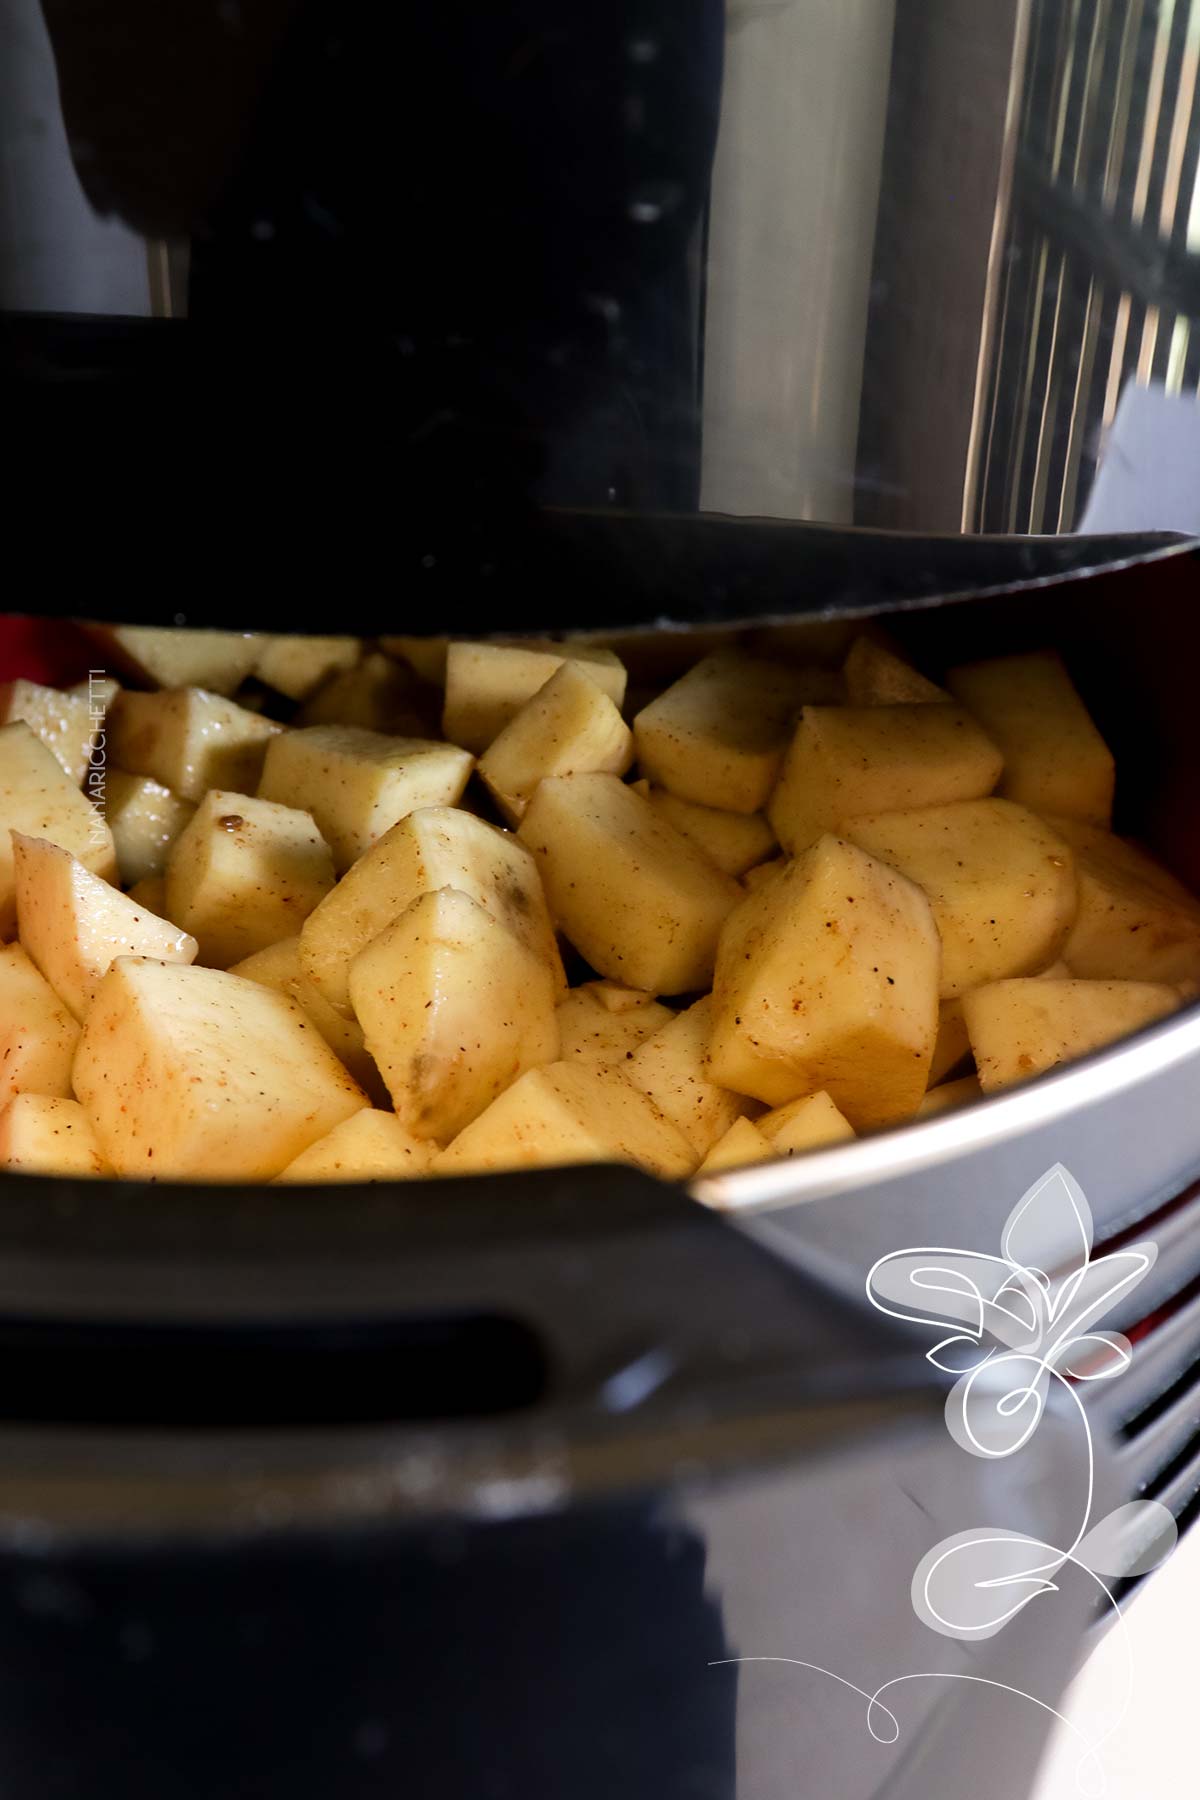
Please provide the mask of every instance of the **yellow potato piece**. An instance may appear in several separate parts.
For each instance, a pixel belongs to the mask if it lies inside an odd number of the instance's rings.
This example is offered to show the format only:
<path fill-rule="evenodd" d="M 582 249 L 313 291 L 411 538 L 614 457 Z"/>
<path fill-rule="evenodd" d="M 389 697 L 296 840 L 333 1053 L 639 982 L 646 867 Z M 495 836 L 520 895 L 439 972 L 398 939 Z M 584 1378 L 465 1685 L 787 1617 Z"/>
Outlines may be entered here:
<path fill-rule="evenodd" d="M 163 919 L 167 919 L 165 887 L 165 882 L 162 876 L 148 876 L 131 886 L 128 891 L 128 897 L 143 910 Z"/>
<path fill-rule="evenodd" d="M 983 1089 L 977 1076 L 970 1075 L 929 1088 L 914 1117 L 921 1120 L 969 1104 L 983 1097 Z"/>
<path fill-rule="evenodd" d="M 348 967 L 354 956 L 422 894 L 450 887 L 469 895 L 509 930 L 517 942 L 546 964 L 557 989 L 565 990 L 566 980 L 539 875 L 531 854 L 515 837 L 456 807 L 429 807 L 410 812 L 364 853 L 305 922 L 301 935 L 301 957 L 308 977 L 332 1006 L 349 1011 Z"/>
<path fill-rule="evenodd" d="M 1000 799 L 986 799 L 850 819 L 844 827 L 845 835 L 869 854 L 893 866 L 923 889 L 930 901 L 942 941 L 941 998 L 952 998 L 987 982 L 1037 972 L 1060 952 L 1075 915 L 1076 886 L 1072 854 L 1062 839 L 1026 808 Z"/>
<path fill-rule="evenodd" d="M 84 1109 L 73 1099 L 22 1093 L 10 1100 L 0 1113 L 0 1168 L 31 1174 L 63 1177 L 112 1175 L 112 1170 L 103 1159 Z"/>
<path fill-rule="evenodd" d="M 707 1067 L 710 1080 L 773 1106 L 825 1089 L 856 1130 L 896 1123 L 912 1114 L 924 1093 L 936 1035 L 940 947 L 929 902 L 917 887 L 893 869 L 842 840 L 826 837 L 738 907 L 722 932 L 713 991 L 713 1021 Z"/>
<path fill-rule="evenodd" d="M 938 1029 L 929 1075 L 929 1087 L 935 1086 L 954 1071 L 970 1053 L 970 1045 L 961 996 L 940 1002 Z"/>
<path fill-rule="evenodd" d="M 525 643 L 451 642 L 447 654 L 442 729 L 448 739 L 474 752 L 483 753 L 504 728 L 565 662 L 571 661 L 620 708 L 625 698 L 626 671 L 612 651 L 587 644 L 557 644 L 531 639 Z"/>
<path fill-rule="evenodd" d="M 844 669 L 847 703 L 853 707 L 899 704 L 922 704 L 948 701 L 950 696 L 921 674 L 890 646 L 869 633 L 856 640 L 847 657 Z"/>
<path fill-rule="evenodd" d="M 92 874 L 72 854 L 45 840 L 12 833 L 19 933 L 26 952 L 76 1019 L 83 1019 L 105 974 L 118 956 L 143 956 L 187 965 L 196 959 L 197 940 L 166 921 L 143 910 L 119 890 Z"/>
<path fill-rule="evenodd" d="M 64 771 L 77 786 L 82 785 L 87 773 L 97 732 L 103 721 L 103 713 L 94 718 L 86 694 L 71 690 L 63 691 L 26 680 L 17 680 L 0 684 L 0 725 L 23 720 L 50 750 Z"/>
<path fill-rule="evenodd" d="M 19 722 L 0 727 L 0 937 L 11 938 L 16 927 L 16 905 L 11 830 L 47 839 L 75 855 L 87 869 L 106 880 L 116 880 L 117 866 L 112 836 L 106 822 L 26 723 Z"/>
<path fill-rule="evenodd" d="M 446 637 L 383 636 L 380 640 L 381 648 L 391 657 L 401 659 L 423 681 L 431 685 L 445 687 L 449 641 Z"/>
<path fill-rule="evenodd" d="M 518 944 L 506 927 L 466 893 L 446 888 L 422 895 L 363 949 L 349 967 L 350 998 L 367 1046 L 380 1069 L 400 1121 L 417 1137 L 448 1140 L 485 1110 L 495 1097 L 527 1070 L 558 1056 L 554 982 L 545 963 Z"/>
<path fill-rule="evenodd" d="M 157 693 L 120 693 L 108 718 L 108 747 L 115 764 L 129 772 L 151 777 L 184 799 L 199 802 L 212 787 L 253 793 L 258 783 L 267 746 L 283 727 L 217 694 L 190 686 Z"/>
<path fill-rule="evenodd" d="M 752 658 L 737 652 L 721 652 L 705 658 L 635 716 L 633 730 L 639 767 L 652 781 L 685 800 L 738 813 L 753 814 L 762 810 L 776 781 L 795 719 L 806 696 L 804 673 L 785 664 Z"/>
<path fill-rule="evenodd" d="M 684 1136 L 617 1069 L 560 1062 L 528 1072 L 456 1138 L 438 1160 L 439 1175 L 594 1162 L 635 1163 L 662 1177 L 679 1179 L 692 1172 L 697 1158 Z"/>
<path fill-rule="evenodd" d="M 168 915 L 196 937 L 203 962 L 223 968 L 294 933 L 335 883 L 332 854 L 308 812 L 243 794 L 214 788 L 207 795 L 172 847 L 165 872 Z"/>
<path fill-rule="evenodd" d="M 1179 1008 L 1181 999 L 1176 989 L 1167 985 L 1124 981 L 1050 980 L 1036 979 L 1002 981 L 973 991 L 964 998 L 965 1014 L 980 1081 L 987 1093 L 1099 1050 Z"/>
<path fill-rule="evenodd" d="M 824 833 L 838 829 L 856 817 L 985 797 L 992 791 L 1003 767 L 1001 754 L 964 709 L 944 703 L 841 708 L 806 708 L 796 732 L 767 811 L 772 828 L 783 847 L 796 855 Z"/>
<path fill-rule="evenodd" d="M 700 1175 L 707 1175 L 768 1160 L 782 1154 L 747 1117 L 739 1117 L 709 1151 L 696 1172 Z"/>
<path fill-rule="evenodd" d="M 712 997 L 705 996 L 653 1034 L 624 1064 L 623 1072 L 632 1084 L 647 1094 L 657 1107 L 682 1132 L 698 1156 L 705 1156 L 751 1106 L 745 1097 L 718 1086 L 709 1079 L 705 1066 L 712 1023 Z"/>
<path fill-rule="evenodd" d="M 291 936 L 253 954 L 231 966 L 229 972 L 282 993 L 300 1006 L 329 1046 L 376 1106 L 389 1104 L 389 1097 L 376 1065 L 366 1049 L 362 1029 L 355 1019 L 345 1017 L 329 1005 L 305 975 L 301 962 L 299 936 Z"/>
<path fill-rule="evenodd" d="M 537 693 L 528 700 L 494 739 L 480 760 L 478 772 L 510 824 L 518 824 L 540 779 L 586 771 L 625 775 L 633 761 L 633 738 L 616 705 L 579 663 L 564 662 Z"/>
<path fill-rule="evenodd" d="M 361 640 L 351 636 L 313 636 L 282 634 L 261 640 L 254 671 L 258 678 L 278 692 L 295 701 L 305 700 L 333 674 L 353 667 L 361 653 Z"/>
<path fill-rule="evenodd" d="M 998 793 L 1042 813 L 1055 813 L 1107 827 L 1111 819 L 1115 772 L 1114 760 L 1056 652 L 1044 651 L 973 663 L 951 671 L 947 682 L 955 697 L 971 711 L 1004 754 L 1005 766 Z"/>
<path fill-rule="evenodd" d="M 260 796 L 309 811 L 332 851 L 339 874 L 345 870 L 401 818 L 418 808 L 457 804 L 473 767 L 473 757 L 452 745 L 429 740 L 386 736 L 354 727 L 328 725 L 287 732 L 274 740 L 267 754 L 259 787 Z"/>
<path fill-rule="evenodd" d="M 1076 865 L 1079 897 L 1076 917 L 1062 953 L 1071 973 L 1084 978 L 1121 979 L 1174 983 L 1200 980 L 1200 902 L 1162 866 L 1135 845 L 1085 823 L 1054 816 L 1048 823 L 1072 848 Z"/>
<path fill-rule="evenodd" d="M 128 887 L 163 872 L 171 845 L 195 811 L 195 806 L 150 777 L 134 775 L 115 768 L 105 772 L 103 810 L 114 839 L 121 882 Z"/>
<path fill-rule="evenodd" d="M 301 1009 L 282 995 L 225 972 L 122 957 L 103 979 L 84 1026 L 74 1064 L 74 1090 L 88 1113 L 103 1154 L 118 1173 L 151 1179 L 268 1180 L 368 1101 Z"/>
<path fill-rule="evenodd" d="M 72 1093 L 72 1068 L 80 1027 L 21 946 L 15 943 L 0 946 L 0 1104 L 6 1104 L 15 1094 L 30 1093 L 64 1098 Z"/>
<path fill-rule="evenodd" d="M 682 994 L 708 986 L 720 927 L 740 895 L 736 885 L 691 843 L 666 822 L 650 804 L 612 775 L 590 774 L 553 778 L 540 783 L 518 834 L 537 859 L 551 912 L 568 938 L 598 973 L 610 979 L 657 994 Z"/>
<path fill-rule="evenodd" d="M 743 876 L 772 856 L 777 847 L 773 833 L 764 815 L 760 813 L 736 813 L 684 800 L 662 788 L 653 788 L 646 784 L 650 791 L 645 796 L 671 825 L 694 843 L 726 874 L 736 877 Z"/>
<path fill-rule="evenodd" d="M 856 1133 L 829 1095 L 824 1091 L 799 1098 L 762 1116 L 757 1122 L 758 1129 L 771 1145 L 775 1155 L 790 1155 L 854 1139 Z"/>
<path fill-rule="evenodd" d="M 653 1004 L 655 997 L 643 991 L 607 981 L 593 981 L 585 984 L 586 993 L 608 1012 L 617 1014 L 636 1010 Z"/>
<path fill-rule="evenodd" d="M 391 735 L 428 738 L 431 724 L 412 673 L 380 653 L 371 653 L 353 667 L 339 672 L 317 690 L 296 715 L 296 726 L 327 724 L 347 725 Z"/>
<path fill-rule="evenodd" d="M 282 1183 L 309 1182 L 376 1182 L 419 1177 L 430 1171 L 437 1155 L 436 1146 L 411 1136 L 393 1113 L 366 1108 L 350 1116 L 294 1160 L 275 1179 Z"/>
<path fill-rule="evenodd" d="M 592 990 L 604 984 L 586 984 L 569 992 L 557 1008 L 560 1060 L 591 1062 L 599 1064 L 626 1063 L 640 1044 L 674 1020 L 672 1011 L 644 995 L 638 1007 L 614 1010 L 597 998 Z"/>
<path fill-rule="evenodd" d="M 95 623 L 87 628 L 98 649 L 122 671 L 158 688 L 198 687 L 227 697 L 253 671 L 263 640 L 254 634 L 183 628 L 163 628 Z"/>

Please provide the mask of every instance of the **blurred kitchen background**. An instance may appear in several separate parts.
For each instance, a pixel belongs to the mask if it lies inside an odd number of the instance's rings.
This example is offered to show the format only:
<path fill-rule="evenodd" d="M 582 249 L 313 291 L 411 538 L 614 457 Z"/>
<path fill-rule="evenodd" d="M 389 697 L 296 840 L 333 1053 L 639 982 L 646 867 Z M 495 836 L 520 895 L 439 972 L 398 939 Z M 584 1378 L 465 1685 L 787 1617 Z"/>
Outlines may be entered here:
<path fill-rule="evenodd" d="M 927 532 L 1068 532 L 1080 528 L 1102 450 L 1127 386 L 1155 387 L 1163 401 L 1200 398 L 1200 0 L 756 0 L 728 0 L 717 141 L 709 198 L 688 239 L 688 301 L 673 312 L 672 408 L 695 431 L 694 482 L 649 494 L 658 504 Z M 188 242 L 141 236 L 86 200 L 88 141 L 67 144 L 52 50 L 38 0 L 0 0 L 0 306 L 8 311 L 182 317 L 188 312 Z M 652 61 L 656 42 L 649 31 L 630 60 Z M 236 31 L 238 6 L 217 4 Z"/>

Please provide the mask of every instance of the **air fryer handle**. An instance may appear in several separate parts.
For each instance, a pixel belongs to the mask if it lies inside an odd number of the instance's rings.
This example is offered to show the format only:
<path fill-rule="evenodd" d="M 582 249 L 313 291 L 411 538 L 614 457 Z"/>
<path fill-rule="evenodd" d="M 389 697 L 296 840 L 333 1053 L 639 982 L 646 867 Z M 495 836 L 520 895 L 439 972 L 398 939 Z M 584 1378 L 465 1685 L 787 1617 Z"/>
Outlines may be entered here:
<path fill-rule="evenodd" d="M 88 1419 L 96 1423 L 292 1423 L 388 1417 L 396 1420 L 488 1414 L 545 1398 L 621 1412 L 664 1385 L 812 1363 L 836 1303 L 683 1192 L 630 1169 L 604 1166 L 391 1187 L 236 1191 L 90 1184 L 85 1206 L 73 1185 L 7 1181 L 0 1213 L 0 1347 L 21 1352 L 22 1388 L 7 1400 L 8 1417 Z"/>

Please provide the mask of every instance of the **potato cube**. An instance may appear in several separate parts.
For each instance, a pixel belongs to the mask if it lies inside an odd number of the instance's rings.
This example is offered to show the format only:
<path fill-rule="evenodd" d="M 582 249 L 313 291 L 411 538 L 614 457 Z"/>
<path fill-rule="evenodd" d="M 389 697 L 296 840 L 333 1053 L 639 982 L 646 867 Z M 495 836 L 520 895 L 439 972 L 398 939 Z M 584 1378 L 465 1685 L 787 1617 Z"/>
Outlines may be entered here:
<path fill-rule="evenodd" d="M 254 671 L 259 680 L 293 701 L 303 701 L 315 692 L 330 676 L 353 667 L 361 653 L 361 640 L 352 636 L 313 636 L 282 634 L 261 639 Z"/>
<path fill-rule="evenodd" d="M 654 997 L 640 990 L 612 982 L 597 980 L 585 984 L 588 995 L 608 1012 L 619 1014 L 643 1008 L 652 1002 Z"/>
<path fill-rule="evenodd" d="M 977 1076 L 969 1075 L 962 1078 L 931 1087 L 918 1107 L 915 1118 L 923 1119 L 973 1103 L 983 1097 L 983 1089 Z"/>
<path fill-rule="evenodd" d="M 683 799 L 737 813 L 754 814 L 764 807 L 775 783 L 804 694 L 802 673 L 783 663 L 755 659 L 736 652 L 723 652 L 708 656 L 636 715 L 633 726 L 638 765 L 654 782 Z"/>
<path fill-rule="evenodd" d="M 1062 954 L 1072 974 L 1085 978 L 1124 979 L 1173 983 L 1200 980 L 1200 903 L 1165 869 L 1136 845 L 1085 823 L 1056 816 L 1047 821 L 1074 852 L 1078 887 L 1078 909 Z"/>
<path fill-rule="evenodd" d="M 623 1072 L 633 1085 L 643 1091 L 688 1140 L 697 1156 L 705 1156 L 751 1106 L 745 1097 L 715 1085 L 708 1077 L 705 1064 L 712 1022 L 712 998 L 706 995 L 639 1046 L 623 1065 Z"/>
<path fill-rule="evenodd" d="M 145 912 L 149 912 L 162 919 L 167 919 L 165 881 L 162 876 L 151 876 L 133 884 L 128 891 L 128 897 Z"/>
<path fill-rule="evenodd" d="M 970 710 L 1003 753 L 1006 766 L 997 792 L 1038 812 L 1060 814 L 1107 827 L 1111 818 L 1115 775 L 1114 759 L 1089 714 L 1056 651 L 1046 651 L 979 662 L 952 670 L 947 683 L 957 699 Z"/>
<path fill-rule="evenodd" d="M 121 881 L 126 887 L 163 872 L 170 847 L 195 811 L 194 803 L 182 799 L 154 779 L 113 768 L 105 773 L 103 811 L 113 835 Z"/>
<path fill-rule="evenodd" d="M 162 919 L 144 911 L 118 889 L 92 874 L 73 855 L 48 841 L 12 833 L 19 933 L 25 950 L 74 1016 L 82 1020 L 112 962 L 119 956 L 142 956 L 189 964 L 197 957 L 197 940 Z"/>
<path fill-rule="evenodd" d="M 736 909 L 721 935 L 713 994 L 713 1024 L 707 1067 L 710 1081 L 776 1106 L 824 1089 L 856 1130 L 896 1123 L 912 1114 L 924 1093 L 936 1035 L 940 950 L 936 925 L 925 894 L 898 872 L 842 840 L 826 837 Z"/>
<path fill-rule="evenodd" d="M 566 989 L 565 976 L 536 865 L 528 850 L 512 836 L 457 807 L 431 807 L 415 810 L 384 834 L 353 866 L 307 920 L 301 934 L 301 958 L 308 977 L 333 1007 L 349 1012 L 348 969 L 353 957 L 421 895 L 448 886 L 467 894 L 507 928 L 515 939 L 548 967 L 557 990 Z"/>
<path fill-rule="evenodd" d="M 756 892 L 770 881 L 786 867 L 788 859 L 781 856 L 755 866 L 747 871 L 740 881 L 744 892 Z"/>
<path fill-rule="evenodd" d="M 75 695 L 81 695 L 89 701 L 89 713 L 99 722 L 111 707 L 121 689 L 121 684 L 113 677 L 105 674 L 99 670 L 92 670 L 87 677 L 72 685 L 67 691 Z"/>
<path fill-rule="evenodd" d="M 940 1083 L 957 1068 L 970 1054 L 970 1042 L 967 1030 L 962 998 L 958 997 L 940 1002 L 937 1037 L 929 1074 L 930 1088 Z"/>
<path fill-rule="evenodd" d="M 527 1072 L 454 1140 L 437 1162 L 439 1175 L 582 1163 L 619 1162 L 636 1164 L 666 1178 L 682 1178 L 693 1170 L 697 1157 L 684 1137 L 660 1111 L 615 1068 L 561 1062 Z"/>
<path fill-rule="evenodd" d="M 551 778 L 539 784 L 518 834 L 536 857 L 552 913 L 571 942 L 601 976 L 657 994 L 682 994 L 709 986 L 719 929 L 740 895 L 736 885 L 645 801 L 612 775 L 588 774 Z"/>
<path fill-rule="evenodd" d="M 366 1049 L 361 1026 L 353 1019 L 344 1017 L 329 1004 L 308 979 L 301 964 L 299 936 L 291 936 L 251 955 L 231 966 L 229 972 L 281 993 L 299 1005 L 332 1050 L 376 1106 L 386 1106 L 391 1102 L 377 1067 Z"/>
<path fill-rule="evenodd" d="M 276 1177 L 277 1182 L 375 1182 L 418 1177 L 430 1171 L 437 1156 L 437 1146 L 412 1136 L 393 1113 L 366 1108 L 345 1119 L 326 1136 L 303 1152 Z"/>
<path fill-rule="evenodd" d="M 198 939 L 202 961 L 221 968 L 294 934 L 324 896 L 332 890 L 335 879 L 331 853 L 309 813 L 293 807 L 215 788 L 207 795 L 171 849 L 165 876 L 168 915 Z"/>
<path fill-rule="evenodd" d="M 106 822 L 26 723 L 18 722 L 0 728 L 0 937 L 11 938 L 17 924 L 11 830 L 46 838 L 75 855 L 86 868 L 105 879 L 116 879 L 117 867 L 112 836 Z"/>
<path fill-rule="evenodd" d="M 391 735 L 426 738 L 437 733 L 437 712 L 426 705 L 425 695 L 410 672 L 379 652 L 372 652 L 353 667 L 336 674 L 309 698 L 295 717 L 297 727 L 326 724 L 346 725 Z"/>
<path fill-rule="evenodd" d="M 824 833 L 842 828 L 849 820 L 862 815 L 940 805 L 989 795 L 1002 771 L 1002 755 L 964 709 L 943 703 L 806 709 L 786 757 L 780 778 L 767 810 L 770 822 L 783 848 L 796 855 Z"/>
<path fill-rule="evenodd" d="M 217 970 L 122 957 L 103 980 L 88 1015 L 75 1058 L 73 1086 L 92 1123 L 103 1155 L 118 1173 L 156 1179 L 269 1180 L 342 1120 L 368 1103 L 365 1096 L 296 1004 L 257 984 Z"/>
<path fill-rule="evenodd" d="M 694 843 L 725 873 L 734 877 L 741 877 L 771 856 L 777 847 L 773 832 L 762 813 L 736 813 L 682 799 L 663 788 L 655 788 L 638 782 L 635 786 L 673 827 Z"/>
<path fill-rule="evenodd" d="M 444 637 L 383 636 L 379 639 L 382 650 L 390 657 L 400 659 L 425 683 L 440 687 L 445 687 L 449 644 L 450 640 Z"/>
<path fill-rule="evenodd" d="M 774 1154 L 788 1156 L 854 1139 L 856 1134 L 827 1092 L 823 1091 L 799 1098 L 767 1113 L 757 1120 L 758 1129 L 773 1147 Z"/>
<path fill-rule="evenodd" d="M 328 725 L 287 732 L 273 742 L 268 751 L 259 789 L 261 797 L 308 810 L 332 849 L 336 870 L 343 872 L 396 822 L 418 808 L 455 805 L 462 795 L 473 766 L 473 757 L 453 745 L 429 740 L 386 736 L 354 727 Z"/>
<path fill-rule="evenodd" d="M 975 990 L 964 998 L 965 1015 L 983 1092 L 990 1092 L 1089 1054 L 1177 1010 L 1181 1000 L 1176 989 L 1167 985 L 1126 981 L 1049 980 L 1035 979 L 1001 981 Z"/>
<path fill-rule="evenodd" d="M 112 1175 L 112 1171 L 102 1157 L 85 1110 L 74 1099 L 31 1094 L 18 1094 L 0 1112 L 0 1168 L 34 1174 L 63 1177 Z"/>
<path fill-rule="evenodd" d="M 953 998 L 990 981 L 1036 973 L 1060 952 L 1075 915 L 1076 887 L 1072 855 L 1064 841 L 1024 807 L 1000 799 L 985 799 L 856 818 L 844 825 L 845 835 L 869 854 L 893 866 L 924 890 L 930 901 L 942 941 L 941 998 Z"/>
<path fill-rule="evenodd" d="M 753 1122 L 745 1117 L 738 1117 L 709 1152 L 696 1172 L 700 1175 L 708 1175 L 769 1160 L 783 1154 L 772 1145 Z"/>
<path fill-rule="evenodd" d="M 183 628 L 162 628 L 94 623 L 86 628 L 97 646 L 117 668 L 157 688 L 199 687 L 213 694 L 229 696 L 253 670 L 264 640 L 255 634 Z"/>
<path fill-rule="evenodd" d="M 0 945 L 0 1105 L 24 1092 L 64 1098 L 72 1093 L 72 1066 L 79 1037 L 79 1026 L 19 943 Z"/>
<path fill-rule="evenodd" d="M 494 739 L 480 760 L 479 773 L 508 822 L 518 824 L 540 779 L 586 771 L 625 775 L 633 761 L 633 738 L 616 705 L 579 664 L 565 661 Z"/>
<path fill-rule="evenodd" d="M 594 995 L 593 988 L 608 984 L 585 984 L 568 993 L 557 1009 L 560 1060 L 589 1062 L 600 1064 L 625 1063 L 642 1042 L 674 1020 L 675 1014 L 647 996 L 641 996 L 642 1005 L 615 1011 Z"/>
<path fill-rule="evenodd" d="M 557 644 L 532 639 L 524 643 L 457 642 L 449 644 L 445 677 L 445 700 L 442 723 L 445 737 L 475 753 L 483 753 L 516 714 L 536 694 L 565 662 L 572 662 L 600 688 L 619 710 L 624 700 L 627 673 L 612 651 L 587 644 Z"/>
<path fill-rule="evenodd" d="M 183 798 L 198 803 L 211 787 L 252 793 L 257 785 L 268 743 L 281 732 L 282 726 L 216 694 L 192 686 L 155 693 L 121 693 L 108 718 L 108 744 L 115 764 L 132 773 L 150 777 Z"/>
<path fill-rule="evenodd" d="M 503 923 L 464 892 L 445 888 L 421 896 L 356 956 L 349 969 L 350 997 L 368 1049 L 379 1066 L 401 1123 L 417 1137 L 448 1139 L 483 1112 L 495 1097 L 527 1070 L 558 1057 L 554 980 L 545 962 L 522 947 Z"/>
<path fill-rule="evenodd" d="M 869 633 L 856 639 L 846 660 L 844 671 L 847 704 L 854 707 L 900 704 L 923 704 L 949 701 L 950 696 L 922 675 L 889 645 Z"/>
<path fill-rule="evenodd" d="M 86 695 L 77 692 L 63 691 L 26 680 L 0 682 L 0 725 L 23 720 L 49 749 L 74 784 L 81 786 L 87 773 L 93 745 L 104 714 L 93 718 Z"/>

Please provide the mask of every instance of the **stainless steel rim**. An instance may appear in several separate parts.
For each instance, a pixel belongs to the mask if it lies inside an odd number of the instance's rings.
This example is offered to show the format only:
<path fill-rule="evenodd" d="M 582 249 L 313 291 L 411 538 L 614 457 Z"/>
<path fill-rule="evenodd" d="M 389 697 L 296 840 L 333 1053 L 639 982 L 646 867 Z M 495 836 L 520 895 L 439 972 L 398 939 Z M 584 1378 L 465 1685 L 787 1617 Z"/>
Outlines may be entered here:
<path fill-rule="evenodd" d="M 1124 1042 L 1005 1094 L 998 1094 L 954 1112 L 795 1159 L 757 1165 L 701 1179 L 692 1186 L 696 1197 L 717 1210 L 746 1214 L 815 1201 L 935 1167 L 1006 1142 L 1032 1129 L 1067 1121 L 1088 1108 L 1113 1099 L 1193 1057 L 1200 1059 L 1200 1004 Z"/>

